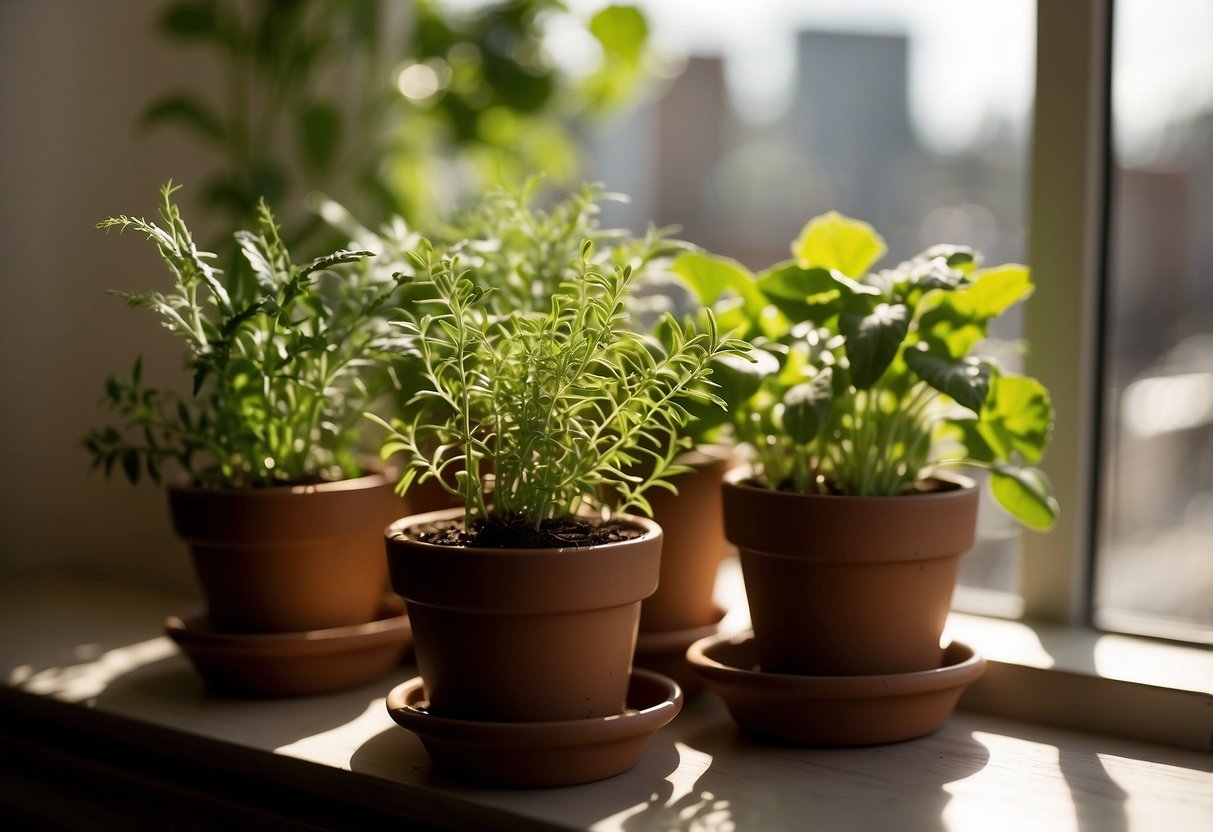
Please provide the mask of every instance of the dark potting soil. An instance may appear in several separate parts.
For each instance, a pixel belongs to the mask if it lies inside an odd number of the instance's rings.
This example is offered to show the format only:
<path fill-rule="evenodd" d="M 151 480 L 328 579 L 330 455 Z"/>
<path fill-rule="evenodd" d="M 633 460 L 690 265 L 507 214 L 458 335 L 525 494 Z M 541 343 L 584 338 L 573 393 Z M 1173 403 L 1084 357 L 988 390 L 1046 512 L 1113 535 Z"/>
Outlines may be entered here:
<path fill-rule="evenodd" d="M 529 523 L 493 522 L 476 521 L 471 530 L 466 530 L 461 521 L 446 521 L 426 524 L 409 529 L 409 533 L 423 542 L 449 546 L 472 546 L 490 548 L 552 548 L 585 547 L 635 539 L 643 536 L 646 532 L 642 527 L 620 520 L 574 519 L 553 519 L 543 521 L 538 529 Z"/>

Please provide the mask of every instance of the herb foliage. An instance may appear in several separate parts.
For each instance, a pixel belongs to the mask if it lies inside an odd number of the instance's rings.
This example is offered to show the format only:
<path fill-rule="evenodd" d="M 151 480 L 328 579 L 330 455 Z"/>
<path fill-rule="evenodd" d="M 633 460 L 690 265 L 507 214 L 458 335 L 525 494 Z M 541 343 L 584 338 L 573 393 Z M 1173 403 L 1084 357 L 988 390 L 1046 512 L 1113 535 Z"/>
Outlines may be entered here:
<path fill-rule="evenodd" d="M 464 502 L 467 529 L 476 521 L 540 527 L 544 520 L 574 516 L 583 504 L 597 505 L 609 490 L 617 512 L 633 508 L 652 513 L 643 493 L 650 487 L 672 488 L 665 478 L 677 471 L 672 460 L 687 443 L 676 438 L 690 416 L 685 404 L 692 399 L 723 407 L 706 382 L 715 356 L 742 354 L 747 345 L 718 337 L 713 316 L 707 315 L 704 331 L 670 321 L 667 345 L 629 331 L 626 310 L 634 270 L 631 264 L 604 267 L 595 257 L 593 240 L 581 239 L 571 262 L 562 262 L 558 245 L 547 259 L 548 246 L 537 236 L 481 235 L 481 242 L 493 237 L 493 258 L 462 255 L 473 247 L 466 240 L 441 250 L 427 243 L 414 253 L 418 278 L 434 287 L 433 312 L 403 324 L 411 340 L 409 350 L 420 362 L 425 383 L 402 414 L 388 422 L 372 416 L 390 431 L 382 454 L 404 452 L 409 464 L 399 485 L 402 493 L 414 482 L 434 478 Z M 512 266 L 523 294 L 496 306 L 494 300 L 513 291 L 485 287 L 487 281 L 503 282 L 492 266 L 511 250 L 529 253 Z M 575 211 L 551 214 L 569 221 L 561 238 L 566 240 L 581 228 Z"/>
<path fill-rule="evenodd" d="M 89 432 L 84 441 L 95 465 L 109 475 L 117 464 L 133 483 L 144 473 L 159 482 L 166 462 L 177 462 L 197 483 L 213 487 L 241 488 L 349 477 L 360 473 L 361 414 L 389 383 L 376 360 L 395 336 L 384 320 L 404 275 L 387 277 L 357 266 L 371 251 L 340 249 L 301 266 L 292 262 L 270 208 L 261 202 L 255 230 L 235 232 L 235 240 L 249 267 L 252 279 L 233 278 L 212 266 L 213 255 L 198 250 L 173 198 L 176 188 L 171 183 L 162 188 L 159 222 L 123 215 L 100 222 L 98 228 L 140 231 L 156 246 L 174 281 L 169 291 L 113 292 L 133 307 L 150 309 L 186 345 L 185 366 L 193 381 L 189 396 L 147 385 L 138 358 L 129 377 L 108 379 L 103 403 L 120 417 L 120 423 Z"/>

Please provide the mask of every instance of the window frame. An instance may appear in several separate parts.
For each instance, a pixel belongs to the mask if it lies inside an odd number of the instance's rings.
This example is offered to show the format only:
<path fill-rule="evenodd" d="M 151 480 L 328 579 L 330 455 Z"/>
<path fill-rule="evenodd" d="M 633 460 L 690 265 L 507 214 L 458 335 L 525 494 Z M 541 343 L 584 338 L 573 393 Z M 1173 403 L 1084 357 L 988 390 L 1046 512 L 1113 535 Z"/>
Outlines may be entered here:
<path fill-rule="evenodd" d="M 1098 496 L 1099 422 L 1103 293 L 1109 202 L 1110 162 L 1111 0 L 1076 0 L 1064 4 L 1038 0 L 1035 96 L 1029 185 L 1028 250 L 1037 291 L 1025 311 L 1024 331 L 1031 348 L 1025 360 L 1026 370 L 1049 388 L 1056 412 L 1053 440 L 1043 466 L 1063 510 L 1050 534 L 1023 533 L 1020 575 L 1025 619 L 1091 627 L 1095 514 Z"/>

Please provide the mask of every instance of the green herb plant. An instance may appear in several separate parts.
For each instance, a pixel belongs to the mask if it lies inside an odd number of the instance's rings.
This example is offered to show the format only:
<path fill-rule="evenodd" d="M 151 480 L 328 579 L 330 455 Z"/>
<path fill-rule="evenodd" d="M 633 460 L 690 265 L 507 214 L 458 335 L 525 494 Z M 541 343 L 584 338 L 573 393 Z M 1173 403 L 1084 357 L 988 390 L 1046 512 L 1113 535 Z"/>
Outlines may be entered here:
<path fill-rule="evenodd" d="M 633 508 L 652 513 L 643 493 L 650 487 L 666 487 L 680 443 L 673 439 L 689 416 L 683 402 L 691 398 L 724 405 L 705 385 L 714 357 L 742 353 L 743 343 L 719 338 L 710 313 L 705 331 L 671 324 L 677 332 L 666 349 L 631 331 L 625 325 L 627 296 L 634 272 L 630 265 L 602 269 L 593 261 L 593 241 L 583 240 L 571 268 L 551 294 L 544 309 L 499 312 L 489 303 L 494 290 L 481 288 L 473 269 L 457 256 L 425 244 L 414 254 L 418 278 L 433 285 L 435 311 L 405 324 L 426 380 L 407 412 L 388 422 L 377 419 L 390 432 L 382 450 L 385 456 L 403 451 L 409 464 L 398 487 L 403 494 L 414 482 L 432 478 L 463 501 L 465 529 L 480 524 L 541 528 L 546 520 L 573 518 L 583 505 L 598 505 L 609 490 L 616 512 Z M 628 473 L 644 462 L 645 475 Z"/>
<path fill-rule="evenodd" d="M 752 363 L 721 356 L 713 376 L 731 411 L 719 428 L 753 449 L 756 476 L 766 487 L 861 496 L 911 494 L 932 471 L 953 467 L 988 470 L 991 490 L 1000 504 L 1025 525 L 1040 529 L 1051 527 L 1058 509 L 1045 474 L 1035 468 L 1049 441 L 1054 415 L 1047 390 L 1035 379 L 1005 370 L 980 352 L 992 320 L 1033 293 L 1028 269 L 1016 264 L 981 268 L 979 255 L 967 247 L 944 245 L 933 247 L 891 269 L 868 272 L 886 251 L 883 239 L 867 224 L 832 213 L 811 220 L 791 247 L 794 259 L 776 264 L 756 275 L 735 261 L 703 253 L 685 254 L 672 267 L 702 304 L 715 310 L 721 329 L 755 343 Z"/>
<path fill-rule="evenodd" d="M 198 250 L 172 196 L 177 189 L 170 183 L 161 190 L 160 223 L 125 215 L 99 222 L 101 229 L 135 230 L 147 236 L 156 246 L 174 281 L 169 291 L 113 292 L 134 307 L 151 309 L 186 346 L 185 365 L 193 381 L 190 395 L 146 385 L 138 358 L 129 378 L 110 377 L 103 401 L 122 422 L 90 432 L 84 440 L 95 465 L 109 475 L 118 464 L 133 483 L 144 473 L 159 482 L 166 462 L 175 462 L 200 485 L 232 489 L 343 478 L 361 473 L 362 413 L 389 383 L 377 359 L 397 335 L 385 322 L 396 291 L 407 279 L 403 274 L 376 280 L 374 271 L 354 266 L 372 253 L 364 250 L 338 250 L 303 265 L 293 264 L 270 209 L 262 201 L 255 230 L 235 232 L 235 239 L 254 279 L 235 279 L 211 266 L 212 255 Z"/>

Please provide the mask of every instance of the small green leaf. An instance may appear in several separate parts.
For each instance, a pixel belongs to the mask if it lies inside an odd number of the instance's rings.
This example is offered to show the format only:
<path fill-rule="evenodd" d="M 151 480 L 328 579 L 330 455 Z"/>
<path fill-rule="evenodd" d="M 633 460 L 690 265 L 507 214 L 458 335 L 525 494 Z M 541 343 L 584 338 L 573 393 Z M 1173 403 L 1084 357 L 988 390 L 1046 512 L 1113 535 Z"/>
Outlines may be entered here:
<path fill-rule="evenodd" d="M 1059 512 L 1059 506 L 1052 494 L 1051 484 L 1043 472 L 1034 468 L 1023 468 L 999 463 L 992 469 L 990 482 L 992 492 L 1000 504 L 1017 519 L 1029 527 L 1043 531 L 1052 527 Z"/>
<path fill-rule="evenodd" d="M 832 369 L 828 367 L 817 374 L 811 381 L 799 384 L 788 390 L 783 397 L 782 423 L 784 431 L 794 445 L 807 445 L 815 439 L 828 419 L 833 396 Z"/>
<path fill-rule="evenodd" d="M 808 221 L 792 245 L 792 254 L 800 265 L 807 268 L 817 267 L 837 270 L 848 277 L 857 278 L 865 274 L 876 261 L 885 254 L 886 248 L 883 238 L 867 223 L 846 217 L 836 212 L 830 212 Z"/>
<path fill-rule="evenodd" d="M 839 318 L 839 329 L 846 338 L 845 349 L 850 366 L 851 382 L 856 389 L 863 390 L 875 384 L 895 357 L 908 332 L 909 324 L 909 313 L 907 307 L 900 304 L 896 305 L 880 304 L 868 316 L 844 312 Z"/>
<path fill-rule="evenodd" d="M 989 391 L 991 376 L 991 367 L 975 358 L 966 358 L 959 361 L 933 354 L 925 350 L 913 349 L 905 352 L 906 365 L 933 388 L 949 396 L 962 406 L 976 412 L 980 412 Z"/>

